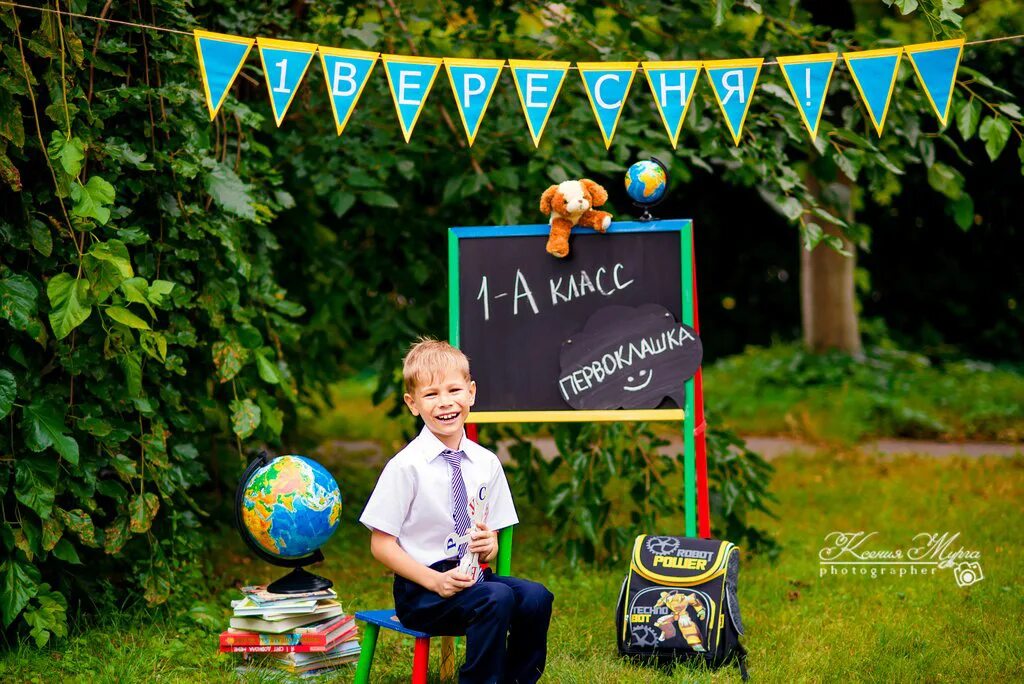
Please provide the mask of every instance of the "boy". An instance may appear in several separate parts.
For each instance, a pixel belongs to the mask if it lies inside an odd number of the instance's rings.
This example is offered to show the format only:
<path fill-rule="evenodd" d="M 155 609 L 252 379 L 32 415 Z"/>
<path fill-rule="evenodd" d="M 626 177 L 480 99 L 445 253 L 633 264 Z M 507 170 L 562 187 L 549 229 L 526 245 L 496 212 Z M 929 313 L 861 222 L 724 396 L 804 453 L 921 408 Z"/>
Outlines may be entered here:
<path fill-rule="evenodd" d="M 488 568 L 475 580 L 459 571 L 459 560 L 464 553 L 478 553 L 481 564 L 495 561 L 498 550 L 496 531 L 519 522 L 504 473 L 496 455 L 465 437 L 464 425 L 476 393 L 465 354 L 445 342 L 422 340 L 413 345 L 404 360 L 405 404 L 425 423 L 421 433 L 387 463 L 359 520 L 371 530 L 371 554 L 395 573 L 394 594 L 397 617 L 408 627 L 437 635 L 466 635 L 466 662 L 460 670 L 460 683 L 507 682 L 534 683 L 542 676 L 546 657 L 546 639 L 554 595 L 538 583 L 512 577 L 498 577 Z M 476 530 L 470 530 L 466 496 L 483 491 L 489 519 Z M 448 536 L 470 534 L 470 540 L 451 552 L 445 548 Z"/>

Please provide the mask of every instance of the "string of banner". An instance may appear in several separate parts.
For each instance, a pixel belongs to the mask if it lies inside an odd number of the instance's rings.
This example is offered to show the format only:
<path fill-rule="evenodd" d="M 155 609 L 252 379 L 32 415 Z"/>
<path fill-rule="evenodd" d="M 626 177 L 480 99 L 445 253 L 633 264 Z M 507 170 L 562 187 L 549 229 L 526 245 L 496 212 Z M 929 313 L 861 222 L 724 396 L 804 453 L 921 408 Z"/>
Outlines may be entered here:
<path fill-rule="evenodd" d="M 319 55 L 338 134 L 343 132 L 378 60 L 382 62 L 403 135 L 408 143 L 441 67 L 446 70 L 468 143 L 473 145 L 506 60 L 426 57 L 384 54 L 266 38 L 250 38 L 196 30 L 194 34 L 205 96 L 211 119 L 216 116 L 253 46 L 257 44 L 275 122 L 280 126 L 315 55 Z M 764 58 L 698 61 L 580 62 L 575 63 L 606 147 L 610 147 L 638 66 L 642 69 L 672 145 L 676 146 L 701 70 L 705 72 L 734 143 L 739 146 L 743 128 Z M 956 75 L 966 41 L 958 39 L 841 54 L 878 136 L 882 135 L 902 55 L 906 55 L 941 125 L 947 125 Z M 571 62 L 507 59 L 531 139 L 538 146 L 570 67 Z M 828 53 L 778 57 L 777 61 L 803 123 L 813 141 L 817 136 L 826 97 L 839 53 Z"/>

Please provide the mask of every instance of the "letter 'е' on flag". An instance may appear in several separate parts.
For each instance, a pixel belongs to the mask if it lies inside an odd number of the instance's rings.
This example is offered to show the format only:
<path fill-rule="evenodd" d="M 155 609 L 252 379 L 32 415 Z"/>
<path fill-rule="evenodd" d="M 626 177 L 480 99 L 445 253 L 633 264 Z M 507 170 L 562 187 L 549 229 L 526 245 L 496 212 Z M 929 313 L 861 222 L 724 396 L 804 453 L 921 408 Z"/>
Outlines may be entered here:
<path fill-rule="evenodd" d="M 324 75 L 338 135 L 342 133 L 362 93 L 380 53 L 340 49 L 320 46 L 319 51 Z"/>
<path fill-rule="evenodd" d="M 442 59 L 413 56 L 383 55 L 385 71 L 405 141 L 408 143 L 422 109 L 442 63 Z"/>
<path fill-rule="evenodd" d="M 747 59 L 704 61 L 704 67 L 712 85 L 713 91 L 734 141 L 734 145 L 739 145 L 744 123 L 764 58 Z"/>
<path fill-rule="evenodd" d="M 947 125 L 954 84 L 964 45 L 964 39 L 952 40 L 905 46 L 904 49 L 915 71 L 929 101 L 943 127 Z"/>
<path fill-rule="evenodd" d="M 778 57 L 778 62 L 802 120 L 810 134 L 813 142 L 816 138 L 830 81 L 838 55 L 838 53 Z"/>
<path fill-rule="evenodd" d="M 215 118 L 256 39 L 198 30 L 194 30 L 194 34 L 203 89 L 211 120 Z"/>
<path fill-rule="evenodd" d="M 570 63 L 564 62 L 509 59 L 509 63 L 514 82 L 533 142 L 537 147 L 543 133 L 560 90 L 564 82 Z"/>
<path fill-rule="evenodd" d="M 674 148 L 676 147 L 681 129 L 693 95 L 701 67 L 701 61 L 667 61 L 663 62 L 642 62 L 642 67 L 653 94 L 657 110 L 662 119 Z"/>
<path fill-rule="evenodd" d="M 637 62 L 585 62 L 577 64 L 587 95 L 596 118 L 607 149 L 610 145 L 636 71 Z"/>
<path fill-rule="evenodd" d="M 258 38 L 257 43 L 266 79 L 269 97 L 277 126 L 280 126 L 297 92 L 299 86 L 317 49 L 316 44 L 262 38 Z"/>
<path fill-rule="evenodd" d="M 504 65 L 504 60 L 461 59 L 445 57 L 444 61 L 459 113 L 470 146 L 472 146 Z"/>
<path fill-rule="evenodd" d="M 842 54 L 878 136 L 881 137 L 890 103 L 898 71 L 902 48 L 893 48 L 847 53 Z"/>

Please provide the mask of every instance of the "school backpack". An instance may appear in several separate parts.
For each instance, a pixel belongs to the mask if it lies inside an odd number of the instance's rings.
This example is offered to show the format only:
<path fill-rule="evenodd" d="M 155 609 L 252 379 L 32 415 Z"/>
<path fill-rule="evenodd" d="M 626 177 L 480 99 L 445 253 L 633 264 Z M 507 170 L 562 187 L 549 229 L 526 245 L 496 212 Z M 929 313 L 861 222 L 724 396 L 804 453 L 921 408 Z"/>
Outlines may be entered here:
<path fill-rule="evenodd" d="M 639 535 L 634 542 L 629 572 L 622 584 L 616 612 L 617 643 L 620 655 L 666 662 L 675 659 L 702 659 L 712 668 L 735 660 L 745 681 L 747 677 L 745 661 L 746 649 L 738 642 L 743 630 L 737 595 L 740 549 L 730 542 L 706 539 L 659 535 Z"/>

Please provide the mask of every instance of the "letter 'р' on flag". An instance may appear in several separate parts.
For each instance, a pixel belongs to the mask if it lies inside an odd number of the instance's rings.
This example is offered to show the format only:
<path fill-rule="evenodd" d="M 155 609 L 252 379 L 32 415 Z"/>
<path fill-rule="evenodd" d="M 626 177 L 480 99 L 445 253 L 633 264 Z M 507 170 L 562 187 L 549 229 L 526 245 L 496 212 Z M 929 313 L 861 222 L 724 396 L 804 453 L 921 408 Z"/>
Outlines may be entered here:
<path fill-rule="evenodd" d="M 931 105 L 943 127 L 947 126 L 954 85 L 965 41 L 960 39 L 905 46 L 904 49 Z"/>
<path fill-rule="evenodd" d="M 317 44 L 262 38 L 258 38 L 257 43 L 265 74 L 268 92 L 276 124 L 279 127 L 295 97 L 299 86 L 317 49 Z"/>
<path fill-rule="evenodd" d="M 637 62 L 582 62 L 577 65 L 587 95 L 596 118 L 607 149 L 611 143 L 632 82 L 636 72 Z"/>
<path fill-rule="evenodd" d="M 891 48 L 847 53 L 842 54 L 878 136 L 881 137 L 891 100 L 898 71 L 902 48 Z"/>
<path fill-rule="evenodd" d="M 816 137 L 822 115 L 830 81 L 833 73 L 838 53 L 819 54 L 778 57 L 778 62 L 799 114 L 813 141 Z"/>
<path fill-rule="evenodd" d="M 255 42 L 255 39 L 210 32 L 196 29 L 194 34 L 203 89 L 211 120 L 216 116 Z"/>
<path fill-rule="evenodd" d="M 384 67 L 404 138 L 408 143 L 443 60 L 441 59 L 415 56 L 383 55 Z"/>
<path fill-rule="evenodd" d="M 746 59 L 704 61 L 703 65 L 712 85 L 713 91 L 735 144 L 738 146 L 742 133 L 743 127 L 764 58 Z"/>
<path fill-rule="evenodd" d="M 529 132 L 536 148 L 538 146 L 571 62 L 527 60 L 510 59 L 509 63 L 517 93 L 526 119 Z"/>
<path fill-rule="evenodd" d="M 657 110 L 664 124 L 674 149 L 677 146 L 679 135 L 695 89 L 696 82 L 702 65 L 701 61 L 666 61 L 662 62 L 642 62 L 642 66 L 648 83 L 652 91 Z"/>
<path fill-rule="evenodd" d="M 342 133 L 363 91 L 376 62 L 379 57 L 379 53 L 319 46 L 321 62 L 338 135 Z"/>
<path fill-rule="evenodd" d="M 459 114 L 470 146 L 472 146 L 505 63 L 503 60 L 465 59 L 444 57 L 444 63 L 447 71 Z"/>

